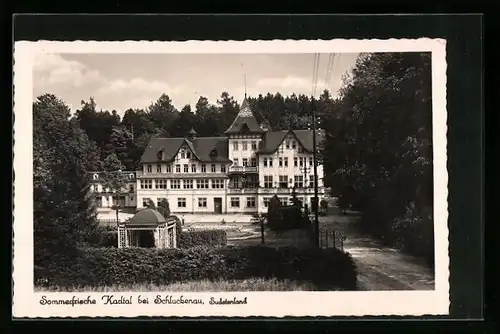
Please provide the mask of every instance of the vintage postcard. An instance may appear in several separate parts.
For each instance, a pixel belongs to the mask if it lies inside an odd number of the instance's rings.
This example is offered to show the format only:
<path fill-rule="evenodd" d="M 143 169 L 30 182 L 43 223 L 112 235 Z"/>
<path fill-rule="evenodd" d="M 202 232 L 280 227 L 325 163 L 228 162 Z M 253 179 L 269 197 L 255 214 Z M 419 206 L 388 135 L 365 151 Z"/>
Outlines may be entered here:
<path fill-rule="evenodd" d="M 138 42 L 46 41 L 14 43 L 14 169 L 13 316 L 17 318 L 90 317 L 244 317 L 408 315 L 448 315 L 449 291 L 446 69 L 446 40 L 424 38 L 399 40 L 318 40 Z"/>

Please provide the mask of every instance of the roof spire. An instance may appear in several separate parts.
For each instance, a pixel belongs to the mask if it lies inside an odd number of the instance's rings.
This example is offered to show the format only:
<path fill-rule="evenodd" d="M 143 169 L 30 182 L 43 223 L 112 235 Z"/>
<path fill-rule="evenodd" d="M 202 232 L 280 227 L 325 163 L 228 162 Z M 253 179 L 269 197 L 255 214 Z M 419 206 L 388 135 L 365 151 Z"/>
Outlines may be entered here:
<path fill-rule="evenodd" d="M 244 75 L 244 84 L 245 94 L 244 92 L 245 96 L 245 100 L 247 98 L 246 83 L 246 72 Z"/>

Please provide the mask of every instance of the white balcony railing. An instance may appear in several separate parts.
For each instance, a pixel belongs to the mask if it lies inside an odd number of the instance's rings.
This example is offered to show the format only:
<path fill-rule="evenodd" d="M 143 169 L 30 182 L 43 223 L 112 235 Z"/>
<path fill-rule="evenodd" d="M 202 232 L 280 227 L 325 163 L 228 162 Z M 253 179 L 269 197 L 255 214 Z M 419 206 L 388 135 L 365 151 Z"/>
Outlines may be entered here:
<path fill-rule="evenodd" d="M 230 166 L 229 168 L 229 172 L 236 172 L 253 173 L 257 173 L 258 171 L 258 167 L 256 166 Z"/>

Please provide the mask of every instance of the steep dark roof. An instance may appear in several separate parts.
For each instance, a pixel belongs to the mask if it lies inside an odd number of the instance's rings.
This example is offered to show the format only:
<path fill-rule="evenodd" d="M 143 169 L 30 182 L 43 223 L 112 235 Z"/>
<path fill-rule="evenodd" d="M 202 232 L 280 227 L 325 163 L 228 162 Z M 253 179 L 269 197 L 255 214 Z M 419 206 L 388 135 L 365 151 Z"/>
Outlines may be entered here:
<path fill-rule="evenodd" d="M 285 138 L 289 133 L 296 137 L 296 138 L 299 143 L 307 152 L 312 153 L 313 151 L 313 132 L 310 130 L 283 130 L 279 131 L 270 131 L 265 133 L 258 153 L 263 154 L 267 154 L 274 153 L 278 148 Z M 316 132 L 317 144 L 318 146 L 321 140 L 321 136 Z"/>
<path fill-rule="evenodd" d="M 225 132 L 226 134 L 247 133 L 259 133 L 259 134 L 264 132 L 259 125 L 255 117 L 252 112 L 248 102 L 246 98 L 245 98 L 242 103 L 240 110 L 233 122 L 230 126 Z"/>
<path fill-rule="evenodd" d="M 228 137 L 199 137 L 192 141 L 185 138 L 163 138 L 153 137 L 150 141 L 141 158 L 141 163 L 172 162 L 180 149 L 184 144 L 189 147 L 197 159 L 203 162 L 230 162 L 228 155 Z M 163 150 L 163 159 L 159 160 L 158 153 Z M 216 155 L 211 154 L 214 151 Z"/>

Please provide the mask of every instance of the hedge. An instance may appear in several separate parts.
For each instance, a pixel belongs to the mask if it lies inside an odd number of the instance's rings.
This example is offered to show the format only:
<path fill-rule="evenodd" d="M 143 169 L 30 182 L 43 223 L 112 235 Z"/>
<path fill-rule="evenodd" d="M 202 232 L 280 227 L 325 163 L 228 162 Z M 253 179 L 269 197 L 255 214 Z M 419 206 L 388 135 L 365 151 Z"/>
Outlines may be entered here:
<path fill-rule="evenodd" d="M 186 249 L 162 249 L 130 248 L 126 249 L 108 248 L 88 248 L 81 251 L 77 259 L 65 263 L 55 262 L 48 268 L 39 268 L 35 270 L 35 282 L 45 281 L 49 285 L 68 288 L 119 285 L 148 284 L 167 284 L 175 282 L 204 279 L 217 280 L 233 280 L 253 278 L 272 278 L 308 282 L 314 284 L 318 290 L 356 290 L 356 267 L 350 255 L 334 248 L 322 249 L 312 248 L 248 246 L 246 247 L 229 247 L 219 248 L 197 247 Z"/>
<path fill-rule="evenodd" d="M 184 231 L 179 235 L 177 235 L 177 246 L 180 248 L 188 248 L 200 246 L 214 247 L 225 246 L 227 243 L 227 232 L 223 230 L 198 230 L 196 231 Z M 99 231 L 95 241 L 90 245 L 96 247 L 117 247 L 118 241 L 117 237 L 118 235 L 116 229 L 114 230 L 103 230 Z"/>
<path fill-rule="evenodd" d="M 195 231 L 183 231 L 180 236 L 179 241 L 178 248 L 190 248 L 200 246 L 214 247 L 223 246 L 227 245 L 227 232 L 224 230 L 199 230 Z"/>

